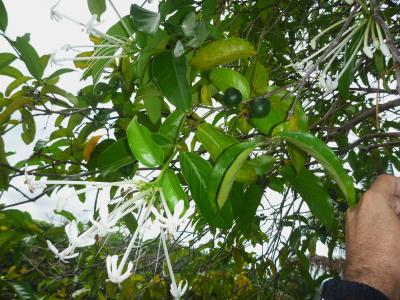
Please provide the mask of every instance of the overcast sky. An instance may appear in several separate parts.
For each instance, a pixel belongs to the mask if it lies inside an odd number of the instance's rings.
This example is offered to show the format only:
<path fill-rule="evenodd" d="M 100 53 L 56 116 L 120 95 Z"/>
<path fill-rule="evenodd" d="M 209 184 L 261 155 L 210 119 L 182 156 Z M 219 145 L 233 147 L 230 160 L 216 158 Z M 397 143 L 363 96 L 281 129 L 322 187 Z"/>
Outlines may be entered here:
<path fill-rule="evenodd" d="M 9 20 L 6 35 L 12 39 L 30 32 L 31 43 L 40 55 L 50 54 L 66 44 L 77 45 L 85 45 L 89 44 L 88 34 L 77 25 L 68 21 L 55 22 L 50 19 L 50 9 L 58 0 L 3 0 L 7 10 Z M 29 157 L 35 142 L 28 146 L 23 143 L 20 138 L 21 128 L 16 128 L 4 136 L 6 151 L 15 151 L 15 155 L 8 157 L 11 164 Z M 56 8 L 62 13 L 85 23 L 90 19 L 91 15 L 87 7 L 86 0 L 62 0 Z M 56 198 L 42 197 L 38 202 L 18 206 L 19 209 L 28 210 L 34 218 L 47 220 L 52 217 Z M 81 73 L 77 72 L 63 75 L 59 84 L 64 89 L 73 93 L 77 92 L 85 83 L 80 81 Z M 53 129 L 54 118 L 45 118 L 37 119 L 37 135 L 35 141 L 48 137 Z M 99 28 L 105 30 L 119 20 L 112 9 L 108 9 L 102 16 L 102 22 Z M 126 0 L 113 0 L 114 4 L 122 15 L 129 14 L 130 5 L 136 2 Z M 3 203 L 14 203 L 25 199 L 18 193 L 11 189 L 1 199 Z M 91 200 L 84 205 L 77 200 L 68 204 L 68 210 L 78 212 L 90 207 Z M 0 90 L 4 92 L 11 79 L 0 75 Z M 2 39 L 0 39 L 0 52 L 12 52 L 12 48 Z M 22 189 L 25 193 L 29 194 L 28 189 L 24 186 L 23 177 L 12 183 Z M 46 68 L 46 75 L 61 67 L 56 66 Z M 12 65 L 22 70 L 25 68 L 22 62 L 16 62 Z M 156 2 L 150 5 L 144 5 L 149 9 L 156 10 Z M 73 63 L 66 63 L 64 67 L 73 67 Z M 142 0 L 135 3 L 142 5 Z"/>

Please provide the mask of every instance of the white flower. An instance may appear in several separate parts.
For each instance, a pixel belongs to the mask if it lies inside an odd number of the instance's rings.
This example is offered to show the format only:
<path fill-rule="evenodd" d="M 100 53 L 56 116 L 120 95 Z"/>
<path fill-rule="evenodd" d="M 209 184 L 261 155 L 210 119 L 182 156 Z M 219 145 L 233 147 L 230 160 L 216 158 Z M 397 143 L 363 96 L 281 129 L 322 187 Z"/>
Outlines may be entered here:
<path fill-rule="evenodd" d="M 97 22 L 97 15 L 92 15 L 90 19 L 85 25 L 85 26 L 87 33 L 97 35 L 98 31 L 96 28 L 96 27 L 101 23 Z"/>
<path fill-rule="evenodd" d="M 93 245 L 95 243 L 95 239 L 91 236 L 87 237 L 83 235 L 79 236 L 79 232 L 76 221 L 74 220 L 73 220 L 65 226 L 65 231 L 72 247 L 76 247 L 80 248 L 81 247 L 85 247 Z"/>
<path fill-rule="evenodd" d="M 352 5 L 354 2 L 354 0 L 345 0 L 345 1 L 348 5 Z"/>
<path fill-rule="evenodd" d="M 74 252 L 74 248 L 73 247 L 69 247 L 60 252 L 58 250 L 49 240 L 46 240 L 48 247 L 55 255 L 55 256 L 61 260 L 61 261 L 66 262 L 66 260 L 74 258 L 78 256 L 80 254 L 78 253 L 72 253 Z"/>
<path fill-rule="evenodd" d="M 164 209 L 166 213 L 167 217 L 162 216 L 153 206 L 151 209 L 152 211 L 160 225 L 160 227 L 167 229 L 169 233 L 174 234 L 182 223 L 186 221 L 190 214 L 188 210 L 181 218 L 181 215 L 184 211 L 184 202 L 183 200 L 179 200 L 176 204 L 174 209 L 174 213 L 172 215 L 170 212 L 167 205 L 163 203 Z"/>
<path fill-rule="evenodd" d="M 57 10 L 56 12 L 56 7 L 58 6 L 61 1 L 62 0 L 59 0 L 56 4 L 51 7 L 50 12 L 50 19 L 58 22 L 61 21 L 63 17 L 62 16 Z"/>
<path fill-rule="evenodd" d="M 373 53 L 369 46 L 364 46 L 363 49 L 363 51 L 367 57 L 372 58 L 373 58 Z"/>
<path fill-rule="evenodd" d="M 327 87 L 325 79 L 325 74 L 321 73 L 323 74 L 320 74 L 319 79 L 319 86 L 324 89 Z"/>
<path fill-rule="evenodd" d="M 180 299 L 184 294 L 186 291 L 188 287 L 188 283 L 185 279 L 185 281 L 180 281 L 177 287 L 176 284 L 171 283 L 170 290 L 171 295 L 176 299 Z M 185 282 L 185 285 L 182 284 Z"/>
<path fill-rule="evenodd" d="M 62 46 L 61 49 L 61 50 L 66 51 L 68 51 L 72 49 L 72 46 L 70 44 L 66 44 Z"/>
<path fill-rule="evenodd" d="M 310 71 L 313 66 L 314 65 L 312 61 L 311 60 L 307 62 L 304 68 L 304 72 L 307 73 Z"/>
<path fill-rule="evenodd" d="M 338 86 L 338 79 L 332 80 L 332 78 L 328 76 L 325 82 L 326 82 L 326 91 L 329 93 L 335 90 Z"/>
<path fill-rule="evenodd" d="M 326 75 L 326 73 L 321 73 L 319 77 L 319 84 L 321 88 L 325 89 L 327 93 L 329 93 L 336 89 L 338 86 L 338 78 L 337 78 L 334 80 L 329 76 Z"/>
<path fill-rule="evenodd" d="M 316 48 L 316 41 L 318 41 L 314 38 L 310 41 L 310 45 L 313 50 L 317 49 Z"/>
<path fill-rule="evenodd" d="M 106 264 L 108 276 L 108 281 L 118 284 L 119 284 L 126 279 L 131 275 L 131 271 L 133 267 L 133 263 L 129 261 L 128 266 L 126 271 L 123 275 L 122 273 L 122 269 L 124 268 L 119 268 L 117 264 L 118 264 L 118 258 L 117 254 L 112 256 L 108 255 L 106 259 Z"/>
<path fill-rule="evenodd" d="M 115 214 L 114 216 L 110 216 L 108 209 L 108 205 L 105 201 L 104 204 L 101 205 L 99 209 L 99 215 L 100 219 L 99 221 L 95 221 L 91 215 L 90 218 L 90 222 L 96 227 L 97 233 L 100 237 L 103 237 L 110 233 L 112 233 L 117 231 L 119 230 L 115 226 L 119 219 L 120 213 Z"/>
<path fill-rule="evenodd" d="M 382 53 L 385 57 L 391 58 L 391 56 L 392 56 L 390 51 L 386 43 L 387 42 L 384 42 L 380 44 L 380 47 L 379 47 Z"/>

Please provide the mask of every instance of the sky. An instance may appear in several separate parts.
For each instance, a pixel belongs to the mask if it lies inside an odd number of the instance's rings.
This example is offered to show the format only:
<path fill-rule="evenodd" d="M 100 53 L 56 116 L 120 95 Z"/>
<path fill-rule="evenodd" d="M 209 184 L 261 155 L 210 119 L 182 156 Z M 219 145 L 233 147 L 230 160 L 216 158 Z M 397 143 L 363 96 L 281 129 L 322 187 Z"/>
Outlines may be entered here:
<path fill-rule="evenodd" d="M 8 12 L 8 26 L 5 34 L 12 39 L 30 32 L 30 42 L 40 55 L 50 54 L 67 44 L 76 45 L 89 45 L 88 34 L 78 25 L 66 20 L 57 22 L 50 19 L 50 11 L 52 6 L 56 4 L 58 0 L 2 0 Z M 16 128 L 4 136 L 6 151 L 17 152 L 8 158 L 11 164 L 29 157 L 37 140 L 48 137 L 52 133 L 55 116 L 37 118 L 37 133 L 35 141 L 29 145 L 25 145 L 20 138 L 21 128 Z M 35 219 L 54 220 L 55 197 L 50 198 L 45 196 L 34 203 L 30 203 L 18 206 L 18 209 L 29 211 Z M 85 0 L 62 0 L 57 7 L 58 11 L 75 19 L 86 23 L 91 17 Z M 58 85 L 68 91 L 74 93 L 78 91 L 85 84 L 80 79 L 82 73 L 74 72 L 62 76 Z M 100 30 L 105 30 L 119 20 L 113 9 L 108 8 L 101 18 Z M 121 15 L 129 14 L 130 6 L 135 3 L 141 5 L 144 1 L 120 0 L 113 0 L 114 4 Z M 9 204 L 25 200 L 19 193 L 11 188 L 1 199 L 3 203 Z M 93 207 L 90 200 L 83 204 L 77 200 L 69 204 L 67 208 L 73 212 L 80 212 Z M 25 193 L 34 196 L 24 184 L 24 178 L 11 182 Z M 13 52 L 11 48 L 4 39 L 0 39 L 0 52 Z M 4 91 L 11 79 L 0 75 L 0 91 Z M 44 73 L 48 75 L 62 67 L 56 66 L 49 66 Z M 152 10 L 157 10 L 157 0 L 150 4 L 143 6 Z M 22 70 L 26 70 L 23 62 L 14 62 L 12 65 Z M 73 63 L 65 63 L 65 67 L 73 67 Z M 62 192 L 67 193 L 68 189 Z"/>

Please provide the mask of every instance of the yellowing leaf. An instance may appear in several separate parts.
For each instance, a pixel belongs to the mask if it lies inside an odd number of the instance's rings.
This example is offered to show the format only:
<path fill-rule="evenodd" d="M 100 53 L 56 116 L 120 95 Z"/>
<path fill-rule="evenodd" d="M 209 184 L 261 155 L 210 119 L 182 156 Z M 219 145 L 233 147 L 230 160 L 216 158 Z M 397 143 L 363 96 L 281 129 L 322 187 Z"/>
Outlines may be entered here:
<path fill-rule="evenodd" d="M 98 136 L 93 136 L 86 145 L 83 151 L 83 158 L 87 161 L 89 161 L 90 158 L 92 153 L 96 146 L 98 142 L 101 137 L 101 135 L 96 135 Z"/>
<path fill-rule="evenodd" d="M 194 54 L 191 61 L 192 66 L 204 70 L 209 69 L 215 66 L 228 63 L 245 57 L 250 57 L 256 55 L 256 51 L 254 47 L 247 41 L 243 39 L 237 38 L 229 38 L 212 42 L 198 49 Z"/>

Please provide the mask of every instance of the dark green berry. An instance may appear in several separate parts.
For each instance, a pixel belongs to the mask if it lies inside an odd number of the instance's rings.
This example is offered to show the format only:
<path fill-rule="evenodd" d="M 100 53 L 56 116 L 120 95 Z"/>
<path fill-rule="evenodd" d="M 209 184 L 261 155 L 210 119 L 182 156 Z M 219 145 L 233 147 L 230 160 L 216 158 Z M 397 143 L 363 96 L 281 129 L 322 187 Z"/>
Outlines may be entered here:
<path fill-rule="evenodd" d="M 227 89 L 226 89 L 223 96 L 223 104 L 227 107 L 234 107 L 238 105 L 242 100 L 242 95 L 240 91 L 237 89 L 232 87 Z"/>
<path fill-rule="evenodd" d="M 266 116 L 267 116 L 270 111 L 270 101 L 266 98 L 262 97 L 258 97 L 250 102 L 249 106 L 250 116 L 252 118 L 262 118 Z"/>

